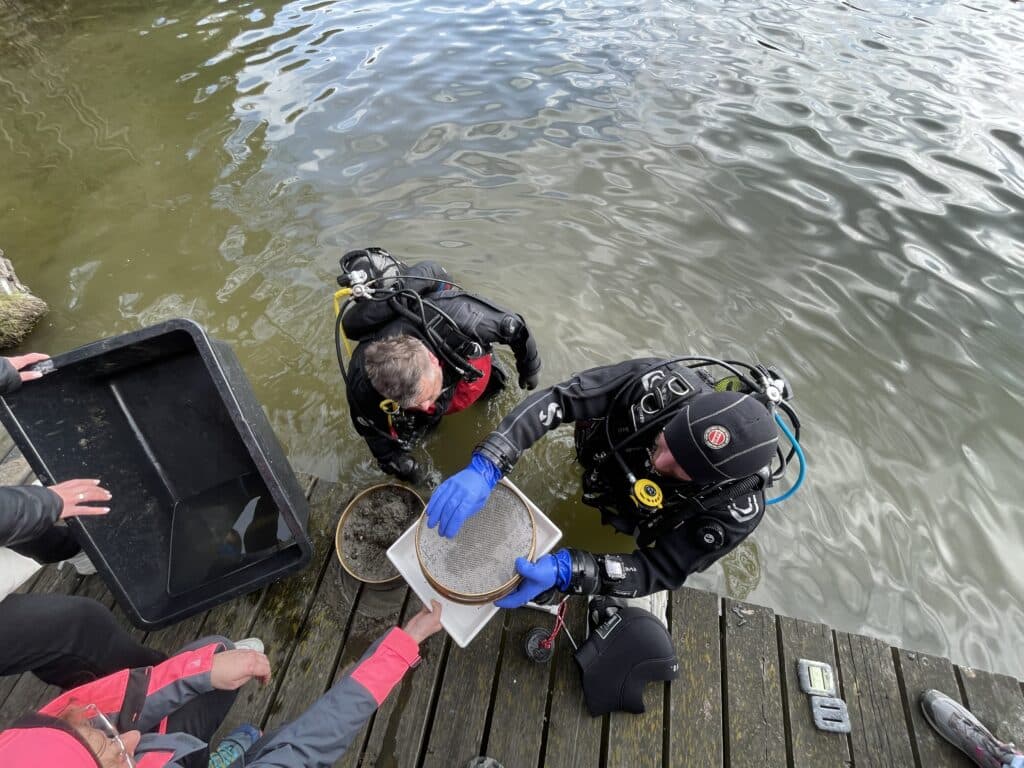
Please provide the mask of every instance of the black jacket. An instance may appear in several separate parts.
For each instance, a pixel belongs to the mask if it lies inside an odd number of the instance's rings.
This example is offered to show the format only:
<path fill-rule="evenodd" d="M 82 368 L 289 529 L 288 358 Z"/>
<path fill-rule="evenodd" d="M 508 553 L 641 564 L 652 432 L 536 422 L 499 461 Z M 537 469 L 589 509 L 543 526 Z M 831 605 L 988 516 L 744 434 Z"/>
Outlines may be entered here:
<path fill-rule="evenodd" d="M 38 537 L 48 529 L 58 520 L 63 508 L 63 502 L 57 494 L 47 488 L 39 486 L 12 486 L 0 488 L 0 546 L 10 546 L 20 544 Z M 11 363 L 5 358 L 0 358 L 0 395 L 15 391 L 21 386 L 20 376 Z"/>
<path fill-rule="evenodd" d="M 666 371 L 697 391 L 710 388 L 710 382 L 681 363 L 658 369 L 659 358 L 644 358 L 587 370 L 553 387 L 531 394 L 503 419 L 499 426 L 478 445 L 477 450 L 506 473 L 536 440 L 563 423 L 575 422 L 577 457 L 584 469 L 583 501 L 602 510 L 602 521 L 623 532 L 634 533 L 645 514 L 630 498 L 631 487 L 619 463 L 610 455 L 604 420 L 608 419 L 613 443 L 620 442 L 665 409 L 679 408 L 663 385 Z M 757 527 L 763 517 L 765 502 L 763 489 L 726 499 L 718 498 L 714 506 L 701 505 L 698 500 L 711 489 L 652 475 L 648 452 L 656 437 L 655 430 L 622 450 L 623 458 L 635 477 L 654 479 L 664 492 L 663 512 L 681 514 L 680 525 L 660 535 L 651 546 L 638 548 L 631 555 L 597 556 L 599 562 L 607 558 L 620 559 L 626 576 L 619 581 L 608 580 L 602 568 L 600 593 L 635 597 L 681 586 L 690 573 L 703 570 L 737 546 Z M 722 535 L 721 545 L 709 547 L 701 537 L 709 523 L 718 527 Z"/>
<path fill-rule="evenodd" d="M 348 338 L 360 340 L 348 367 L 347 397 L 355 430 L 366 440 L 371 451 L 383 468 L 407 453 L 421 437 L 441 420 L 450 403 L 460 379 L 458 372 L 444 360 L 418 324 L 395 313 L 387 303 L 363 301 L 345 316 L 344 329 Z M 508 344 L 514 352 L 519 377 L 533 376 L 539 371 L 541 363 L 537 347 L 522 317 L 473 294 L 457 290 L 446 284 L 438 284 L 436 280 L 451 281 L 449 274 L 434 262 L 422 262 L 409 268 L 403 278 L 403 284 L 423 296 L 452 318 L 461 332 L 476 343 L 481 353 L 489 354 L 494 344 Z M 380 405 L 384 398 L 373 386 L 365 372 L 364 345 L 374 340 L 406 334 L 419 339 L 436 353 L 443 369 L 443 391 L 432 414 L 403 409 L 393 416 L 390 423 Z M 392 425 L 396 434 L 391 434 Z"/>

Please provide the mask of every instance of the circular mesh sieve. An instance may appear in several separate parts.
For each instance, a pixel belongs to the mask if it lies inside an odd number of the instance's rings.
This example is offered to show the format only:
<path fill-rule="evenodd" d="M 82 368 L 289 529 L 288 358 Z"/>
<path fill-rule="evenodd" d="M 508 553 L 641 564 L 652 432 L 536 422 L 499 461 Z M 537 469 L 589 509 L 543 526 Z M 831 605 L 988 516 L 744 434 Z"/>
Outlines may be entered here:
<path fill-rule="evenodd" d="M 424 508 L 424 501 L 411 489 L 397 483 L 375 485 L 357 494 L 342 512 L 337 527 L 335 541 L 336 553 L 343 568 L 356 579 L 370 585 L 389 585 L 400 579 L 400 574 L 387 557 L 386 550 L 413 524 Z"/>
<path fill-rule="evenodd" d="M 454 539 L 445 538 L 426 526 L 426 515 L 421 519 L 416 538 L 417 556 L 425 577 L 438 592 L 455 601 L 469 603 L 489 602 L 506 594 L 518 583 L 519 578 L 514 567 L 516 557 L 523 556 L 532 559 L 536 544 L 536 527 L 533 515 L 524 498 L 503 483 L 495 487 L 483 509 L 466 521 Z"/>

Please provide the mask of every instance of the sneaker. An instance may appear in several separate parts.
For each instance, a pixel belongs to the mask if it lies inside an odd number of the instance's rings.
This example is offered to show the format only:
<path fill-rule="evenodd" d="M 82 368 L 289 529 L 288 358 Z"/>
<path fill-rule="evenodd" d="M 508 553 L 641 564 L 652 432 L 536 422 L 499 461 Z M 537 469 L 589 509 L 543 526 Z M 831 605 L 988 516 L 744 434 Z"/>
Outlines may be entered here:
<path fill-rule="evenodd" d="M 244 756 L 247 751 L 262 737 L 262 731 L 250 724 L 244 724 L 239 726 L 222 739 L 215 750 L 211 749 L 208 766 L 212 768 L 227 768 Z"/>
<path fill-rule="evenodd" d="M 90 575 L 97 573 L 96 568 L 83 550 L 74 556 L 63 561 L 58 565 L 58 569 L 62 569 L 67 564 L 71 565 L 78 574 L 83 576 Z"/>
<path fill-rule="evenodd" d="M 235 649 L 244 649 L 256 651 L 260 653 L 264 653 L 264 643 L 259 637 L 251 637 L 240 640 L 234 642 Z"/>
<path fill-rule="evenodd" d="M 948 696 L 936 690 L 927 690 L 920 695 L 920 705 L 924 715 L 936 732 L 971 758 L 980 768 L 1002 768 L 1011 764 L 1014 758 L 1022 755 L 1012 744 L 1001 742 L 967 709 Z"/>
<path fill-rule="evenodd" d="M 492 758 L 484 756 L 480 756 L 472 759 L 466 764 L 464 768 L 504 768 L 499 762 Z"/>

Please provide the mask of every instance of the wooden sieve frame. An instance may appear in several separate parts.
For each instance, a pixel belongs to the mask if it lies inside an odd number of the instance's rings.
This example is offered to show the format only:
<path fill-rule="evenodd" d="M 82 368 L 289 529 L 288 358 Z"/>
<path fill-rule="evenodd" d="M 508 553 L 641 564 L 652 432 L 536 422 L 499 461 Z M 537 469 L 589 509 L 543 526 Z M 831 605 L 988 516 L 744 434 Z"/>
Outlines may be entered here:
<path fill-rule="evenodd" d="M 483 593 L 461 593 L 455 592 L 445 587 L 434 578 L 424 565 L 420 544 L 420 537 L 426 528 L 425 519 L 421 517 L 417 529 L 415 537 L 415 546 L 418 565 L 429 585 L 445 598 L 461 604 L 476 605 L 492 602 L 508 594 L 516 588 L 523 579 L 517 572 L 508 582 L 493 590 Z M 527 557 L 532 561 L 536 552 L 537 534 L 537 522 L 529 499 L 517 488 L 508 483 L 500 482 L 504 487 L 515 495 L 523 505 L 529 518 L 531 531 L 531 542 Z"/>
<path fill-rule="evenodd" d="M 381 580 L 372 580 L 356 574 L 346 561 L 342 553 L 342 533 L 346 519 L 350 512 L 363 497 L 375 491 L 384 489 L 403 492 L 412 496 L 420 509 L 425 511 L 425 503 L 422 498 L 413 488 L 397 483 L 380 483 L 371 486 L 361 491 L 352 498 L 343 511 L 337 524 L 335 538 L 335 547 L 336 555 L 341 566 L 350 576 L 362 583 L 375 586 L 389 586 L 402 580 L 402 575 L 396 570 L 395 575 Z M 423 512 L 421 511 L 419 518 L 423 516 Z"/>

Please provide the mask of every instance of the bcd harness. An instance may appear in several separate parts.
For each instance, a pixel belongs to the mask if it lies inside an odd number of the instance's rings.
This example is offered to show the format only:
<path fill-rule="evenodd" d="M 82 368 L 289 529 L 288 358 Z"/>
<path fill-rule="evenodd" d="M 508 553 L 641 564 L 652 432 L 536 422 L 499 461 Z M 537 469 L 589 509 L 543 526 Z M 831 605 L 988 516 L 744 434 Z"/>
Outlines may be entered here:
<path fill-rule="evenodd" d="M 791 492 L 796 490 L 803 478 L 803 457 L 798 442 L 800 422 L 788 400 L 793 396 L 786 382 L 777 372 L 765 366 L 710 358 L 688 356 L 657 363 L 629 380 L 615 393 L 604 421 L 605 442 L 608 448 L 592 457 L 599 468 L 613 458 L 630 482 L 630 497 L 640 513 L 637 525 L 637 541 L 640 546 L 649 546 L 660 537 L 692 520 L 697 521 L 695 536 L 698 545 L 711 550 L 722 547 L 726 532 L 711 515 L 711 511 L 743 496 L 763 491 L 784 475 L 788 464 L 795 455 L 800 459 L 801 473 Z M 758 474 L 714 484 L 691 495 L 670 491 L 672 498 L 666 509 L 664 490 L 654 480 L 636 477 L 625 460 L 624 452 L 668 423 L 691 397 L 710 388 L 719 391 L 745 391 L 766 405 L 793 445 L 787 456 L 779 446 L 776 450 L 779 466 L 773 470 L 768 466 Z M 627 435 L 618 441 L 612 440 L 611 419 L 620 400 L 640 382 L 645 389 L 629 408 L 628 428 L 618 428 Z M 706 369 L 709 365 L 724 367 L 730 374 L 716 381 Z M 793 435 L 785 427 L 775 409 L 784 411 L 793 427 Z M 685 367 L 672 367 L 685 362 Z"/>

